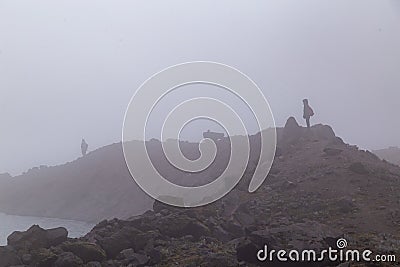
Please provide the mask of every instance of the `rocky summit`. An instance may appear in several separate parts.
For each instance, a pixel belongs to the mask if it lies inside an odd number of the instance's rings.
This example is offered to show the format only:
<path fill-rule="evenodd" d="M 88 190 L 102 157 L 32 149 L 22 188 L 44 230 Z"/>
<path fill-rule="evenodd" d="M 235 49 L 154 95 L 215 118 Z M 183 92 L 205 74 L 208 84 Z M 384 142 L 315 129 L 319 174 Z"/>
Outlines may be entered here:
<path fill-rule="evenodd" d="M 113 219 L 99 222 L 90 233 L 79 239 L 67 238 L 66 229 L 45 230 L 35 225 L 26 232 L 14 232 L 8 239 L 8 246 L 0 248 L 0 267 L 11 266 L 54 266 L 58 267 L 89 266 L 256 266 L 265 264 L 257 260 L 256 253 L 266 245 L 275 250 L 314 249 L 318 252 L 329 247 L 336 248 L 338 239 L 345 239 L 349 249 L 371 249 L 374 254 L 395 255 L 400 260 L 400 168 L 380 159 L 370 152 L 361 150 L 342 141 L 328 125 L 315 125 L 310 130 L 300 126 L 291 117 L 284 128 L 278 129 L 278 145 L 275 161 L 267 179 L 255 193 L 247 192 L 248 184 L 255 166 L 249 166 L 243 178 L 236 188 L 223 198 L 211 204 L 196 208 L 175 208 L 156 201 L 152 210 L 125 220 Z M 291 264 L 276 261 L 265 265 L 272 266 L 395 266 L 400 264 L 392 262 L 370 265 L 354 262 L 299 262 Z M 253 140 L 251 144 L 257 147 L 257 142 Z"/>

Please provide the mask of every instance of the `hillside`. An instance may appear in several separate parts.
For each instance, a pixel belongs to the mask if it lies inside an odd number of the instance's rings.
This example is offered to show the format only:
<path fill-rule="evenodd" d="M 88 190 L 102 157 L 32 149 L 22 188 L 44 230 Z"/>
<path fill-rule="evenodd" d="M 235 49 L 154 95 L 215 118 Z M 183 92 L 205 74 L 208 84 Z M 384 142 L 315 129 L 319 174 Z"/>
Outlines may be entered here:
<path fill-rule="evenodd" d="M 375 254 L 394 255 L 400 260 L 400 201 L 399 197 L 400 183 L 400 167 L 381 160 L 372 153 L 344 143 L 329 126 L 317 125 L 309 129 L 301 128 L 292 117 L 283 128 L 278 129 L 278 150 L 272 170 L 261 188 L 254 193 L 247 193 L 247 184 L 252 173 L 250 168 L 239 186 L 221 200 L 203 207 L 189 209 L 173 208 L 155 201 L 152 211 L 124 220 L 111 220 L 101 222 L 86 236 L 78 240 L 60 240 L 55 244 L 45 243 L 42 250 L 28 245 L 45 234 L 33 234 L 41 231 L 33 229 L 25 233 L 17 233 L 9 238 L 9 245 L 0 252 L 12 259 L 13 264 L 20 264 L 23 254 L 29 252 L 33 257 L 30 263 L 39 264 L 46 262 L 53 266 L 81 266 L 93 260 L 90 266 L 138 266 L 255 266 L 262 264 L 256 260 L 256 252 L 267 244 L 270 249 L 314 249 L 318 251 L 336 246 L 338 238 L 345 238 L 350 249 L 371 249 Z M 323 261 L 312 263 L 275 263 L 271 266 L 337 266 L 340 262 Z M 379 265 L 355 264 L 350 266 L 399 266 L 393 262 Z M 22 243 L 18 240 L 27 240 L 31 243 Z M 253 145 L 257 147 L 257 141 L 253 138 Z"/>
<path fill-rule="evenodd" d="M 121 144 L 113 144 L 90 153 L 86 156 L 61 166 L 33 168 L 23 175 L 15 177 L 4 177 L 0 179 L 0 211 L 9 214 L 47 217 L 79 220 L 91 222 L 97 222 L 103 219 L 118 218 L 125 218 L 136 214 L 140 214 L 152 207 L 153 200 L 143 193 L 134 182 L 127 169 L 122 152 Z"/>
<path fill-rule="evenodd" d="M 95 223 L 104 219 L 120 218 L 121 219 L 140 214 L 152 208 L 153 199 L 147 196 L 137 185 L 132 178 L 127 168 L 123 154 L 121 143 L 117 143 L 96 150 L 72 162 L 63 165 L 51 167 L 43 166 L 31 169 L 22 175 L 16 177 L 12 177 L 6 174 L 0 175 L 0 212 L 9 214 L 79 220 Z M 154 139 L 146 143 L 155 168 L 169 180 L 181 185 L 190 186 L 205 184 L 213 180 L 222 172 L 228 161 L 230 153 L 226 148 L 230 142 L 223 142 L 214 163 L 207 169 L 196 174 L 192 174 L 180 171 L 170 164 L 162 152 L 161 142 Z M 189 158 L 196 159 L 199 155 L 198 143 L 181 142 L 182 151 Z M 129 143 L 133 152 L 140 143 L 133 141 Z"/>

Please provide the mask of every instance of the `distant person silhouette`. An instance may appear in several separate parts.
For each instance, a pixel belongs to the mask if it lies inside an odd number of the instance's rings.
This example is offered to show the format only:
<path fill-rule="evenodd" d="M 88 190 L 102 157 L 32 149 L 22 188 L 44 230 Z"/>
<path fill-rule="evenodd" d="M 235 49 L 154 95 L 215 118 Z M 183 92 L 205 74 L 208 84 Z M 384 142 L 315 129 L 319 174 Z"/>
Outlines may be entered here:
<path fill-rule="evenodd" d="M 83 156 L 85 156 L 87 152 L 88 148 L 88 144 L 86 143 L 85 139 L 82 139 L 81 147 L 82 155 Z"/>
<path fill-rule="evenodd" d="M 306 120 L 307 128 L 310 128 L 310 119 L 314 114 L 314 113 L 313 109 L 309 106 L 308 99 L 303 99 L 304 108 L 303 111 L 303 118 Z"/>

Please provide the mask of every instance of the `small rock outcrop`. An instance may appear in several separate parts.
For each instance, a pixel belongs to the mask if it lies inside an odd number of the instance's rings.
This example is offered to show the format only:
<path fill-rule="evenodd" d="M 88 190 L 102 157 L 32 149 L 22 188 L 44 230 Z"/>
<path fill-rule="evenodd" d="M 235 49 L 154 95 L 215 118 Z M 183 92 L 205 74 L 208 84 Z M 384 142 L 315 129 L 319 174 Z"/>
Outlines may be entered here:
<path fill-rule="evenodd" d="M 93 243 L 82 241 L 73 242 L 69 241 L 62 244 L 61 247 L 63 251 L 70 252 L 74 254 L 80 258 L 84 263 L 95 262 L 101 262 L 105 260 L 106 258 L 106 252 L 100 247 Z"/>
<path fill-rule="evenodd" d="M 52 246 L 56 246 L 67 240 L 68 233 L 66 229 L 61 227 L 53 229 L 45 230 L 41 228 L 37 225 L 34 225 L 25 232 L 16 231 L 9 236 L 7 240 L 9 246 L 18 249 L 27 249 L 32 247 L 39 248 L 48 248 Z"/>

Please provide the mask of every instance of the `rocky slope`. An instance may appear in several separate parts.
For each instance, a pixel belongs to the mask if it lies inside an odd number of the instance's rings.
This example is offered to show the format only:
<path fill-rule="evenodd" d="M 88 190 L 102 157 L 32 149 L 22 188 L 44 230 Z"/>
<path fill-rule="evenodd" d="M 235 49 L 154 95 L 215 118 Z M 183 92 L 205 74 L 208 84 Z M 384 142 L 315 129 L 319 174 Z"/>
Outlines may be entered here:
<path fill-rule="evenodd" d="M 51 167 L 42 166 L 32 169 L 20 176 L 12 177 L 6 174 L 0 176 L 0 212 L 15 215 L 22 215 L 77 220 L 95 223 L 104 219 L 121 218 L 121 219 L 140 214 L 152 208 L 153 200 L 144 193 L 133 180 L 125 164 L 121 143 L 117 143 L 104 147 L 92 152 L 87 155 L 67 164 Z M 149 154 L 156 168 L 169 180 L 181 185 L 190 186 L 205 184 L 214 179 L 222 172 L 229 159 L 230 153 L 225 150 L 229 146 L 229 142 L 224 142 L 214 162 L 208 169 L 192 175 L 177 169 L 169 163 L 162 151 L 162 143 L 156 140 L 147 141 Z M 189 158 L 195 159 L 199 156 L 198 143 L 181 142 L 183 153 Z M 140 142 L 131 142 L 133 151 L 136 147 Z"/>
<path fill-rule="evenodd" d="M 115 217 L 126 218 L 135 214 L 140 214 L 152 207 L 153 200 L 145 195 L 133 181 L 126 167 L 122 152 L 121 144 L 114 144 L 95 151 L 82 158 L 60 166 L 33 168 L 23 175 L 15 177 L 0 177 L 0 211 L 7 214 L 57 218 L 78 220 L 90 222 L 97 222 L 101 220 Z"/>
<path fill-rule="evenodd" d="M 154 203 L 153 210 L 126 220 L 115 219 L 101 222 L 85 237 L 78 239 L 67 239 L 65 231 L 58 229 L 47 231 L 34 227 L 24 233 L 15 233 L 8 238 L 8 246 L 0 249 L 0 267 L 13 265 L 40 266 L 254 266 L 262 264 L 256 260 L 256 252 L 266 244 L 272 249 L 314 249 L 318 251 L 336 246 L 337 238 L 346 238 L 349 249 L 369 249 L 376 253 L 400 256 L 400 167 L 381 160 L 373 154 L 344 143 L 337 137 L 329 126 L 317 125 L 309 130 L 298 126 L 294 119 L 289 119 L 285 127 L 278 130 L 278 149 L 275 162 L 268 178 L 259 190 L 251 194 L 247 192 L 247 185 L 253 169 L 248 169 L 240 184 L 224 198 L 207 206 L 189 209 L 171 207 L 158 202 Z M 326 262 L 284 264 L 275 262 L 267 266 L 338 266 L 339 262 Z M 350 266 L 395 266 L 400 264 L 391 262 L 371 265 L 353 262 Z M 257 146 L 257 142 L 253 140 L 253 145 Z"/>

